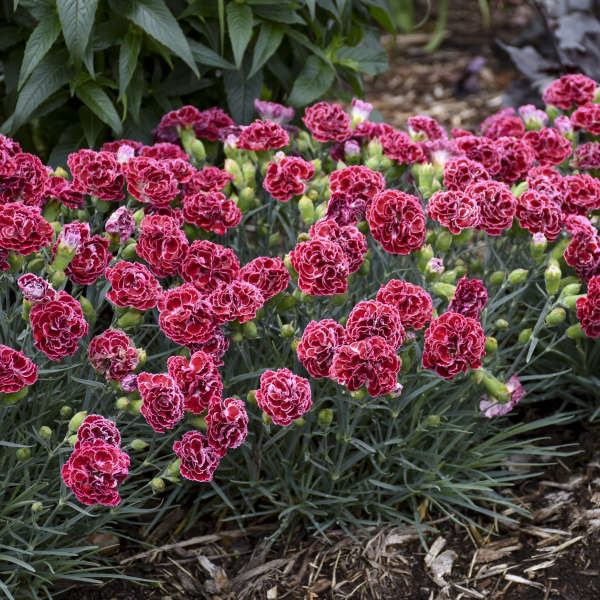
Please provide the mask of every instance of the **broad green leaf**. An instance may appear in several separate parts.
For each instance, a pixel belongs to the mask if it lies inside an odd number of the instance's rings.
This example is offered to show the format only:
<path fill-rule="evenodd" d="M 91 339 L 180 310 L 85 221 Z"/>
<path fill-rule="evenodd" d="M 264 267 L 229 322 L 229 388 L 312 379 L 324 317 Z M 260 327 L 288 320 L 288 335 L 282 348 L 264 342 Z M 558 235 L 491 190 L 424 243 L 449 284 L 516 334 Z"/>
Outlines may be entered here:
<path fill-rule="evenodd" d="M 324 51 L 318 46 L 313 43 L 306 35 L 291 27 L 286 27 L 285 30 L 286 35 L 299 43 L 309 50 L 333 69 L 333 65 L 330 59 Z"/>
<path fill-rule="evenodd" d="M 141 47 L 142 40 L 142 36 L 140 31 L 132 27 L 128 32 L 121 44 L 119 58 L 119 98 L 121 98 L 125 92 L 136 68 Z"/>
<path fill-rule="evenodd" d="M 225 69 L 235 69 L 235 65 L 221 57 L 217 53 L 207 46 L 194 40 L 190 40 L 190 46 L 194 58 L 198 64 Z"/>
<path fill-rule="evenodd" d="M 253 9 L 256 16 L 266 20 L 272 21 L 280 23 L 305 25 L 306 21 L 299 15 L 297 11 L 284 6 L 279 5 L 277 6 L 257 6 Z"/>
<path fill-rule="evenodd" d="M 373 0 L 366 0 L 365 4 L 369 5 L 369 13 L 375 20 L 391 34 L 396 34 L 396 26 L 392 18 L 392 12 L 387 1 Z"/>
<path fill-rule="evenodd" d="M 10 135 L 25 123 L 32 113 L 51 95 L 68 82 L 70 78 L 67 66 L 67 53 L 63 50 L 47 54 L 33 71 L 31 75 L 19 93 L 14 112 L 6 123 L 2 125 L 1 129 Z"/>
<path fill-rule="evenodd" d="M 98 0 L 57 0 L 56 4 L 65 42 L 69 50 L 77 59 L 84 60 L 86 48 L 90 40 L 93 25 L 98 4 Z"/>
<path fill-rule="evenodd" d="M 184 34 L 173 15 L 162 0 L 123 0 L 111 3 L 120 14 L 137 25 L 153 38 L 165 46 L 184 61 L 191 68 L 195 75 L 200 76 L 193 58 L 192 52 Z"/>
<path fill-rule="evenodd" d="M 241 65 L 245 51 L 252 35 L 252 31 L 253 19 L 252 10 L 248 5 L 235 2 L 230 2 L 226 8 L 228 29 L 236 66 L 239 69 Z"/>
<path fill-rule="evenodd" d="M 316 56 L 309 56 L 303 68 L 295 82 L 287 102 L 294 106 L 303 106 L 309 104 L 326 93 L 330 88 L 333 82 L 335 75 L 335 71 Z"/>
<path fill-rule="evenodd" d="M 254 100 L 260 96 L 262 85 L 262 72 L 259 72 L 251 78 L 245 78 L 243 71 L 229 70 L 223 73 L 226 95 L 229 109 L 235 122 L 241 124 L 245 124 L 250 122 L 254 114 Z"/>
<path fill-rule="evenodd" d="M 61 27 L 57 12 L 53 13 L 50 17 L 39 22 L 28 39 L 25 48 L 21 69 L 19 74 L 18 89 L 20 89 L 35 68 L 48 52 L 56 40 L 61 31 Z"/>
<path fill-rule="evenodd" d="M 104 125 L 87 106 L 82 106 L 79 111 L 80 120 L 88 146 L 92 149 L 96 144 L 98 137 L 104 126 Z"/>
<path fill-rule="evenodd" d="M 305 0 L 305 4 L 307 5 L 312 22 L 313 21 L 315 20 L 315 8 L 316 0 Z"/>
<path fill-rule="evenodd" d="M 102 121 L 108 125 L 119 136 L 122 131 L 122 125 L 118 114 L 111 100 L 104 90 L 93 81 L 87 81 L 76 88 L 75 92 L 78 98 Z"/>
<path fill-rule="evenodd" d="M 283 38 L 283 32 L 281 28 L 269 23 L 263 23 L 260 28 L 260 31 L 254 47 L 253 59 L 249 77 L 253 76 L 275 52 L 279 47 Z"/>
<path fill-rule="evenodd" d="M 389 65 L 386 53 L 381 46 L 377 47 L 369 46 L 362 44 L 354 47 L 342 47 L 337 54 L 337 59 L 341 61 L 351 61 L 355 62 L 358 68 L 354 70 L 357 70 L 371 75 L 375 75 L 386 71 Z"/>

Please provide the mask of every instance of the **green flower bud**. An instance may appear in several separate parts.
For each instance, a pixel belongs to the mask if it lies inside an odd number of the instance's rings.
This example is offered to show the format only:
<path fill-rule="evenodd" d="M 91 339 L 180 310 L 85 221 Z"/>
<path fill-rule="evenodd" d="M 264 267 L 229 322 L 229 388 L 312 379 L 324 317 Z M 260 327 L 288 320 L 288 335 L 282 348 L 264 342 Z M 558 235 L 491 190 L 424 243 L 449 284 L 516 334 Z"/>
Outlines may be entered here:
<path fill-rule="evenodd" d="M 170 474 L 174 475 L 175 474 L 179 474 L 181 463 L 181 459 L 176 459 L 169 464 L 167 468 L 167 472 Z"/>
<path fill-rule="evenodd" d="M 192 126 L 189 125 L 184 127 L 180 126 L 178 128 L 178 133 L 184 149 L 187 154 L 191 156 L 192 152 L 191 147 L 193 142 L 196 138 L 195 133 Z"/>
<path fill-rule="evenodd" d="M 358 271 L 358 274 L 362 276 L 366 276 L 370 274 L 371 267 L 371 263 L 369 259 L 365 259 L 361 265 Z"/>
<path fill-rule="evenodd" d="M 508 278 L 508 282 L 512 285 L 517 285 L 524 282 L 528 275 L 529 271 L 525 269 L 515 269 L 509 273 Z"/>
<path fill-rule="evenodd" d="M 39 434 L 42 438 L 47 440 L 51 438 L 52 436 L 52 430 L 50 427 L 46 426 L 42 426 L 39 430 Z"/>
<path fill-rule="evenodd" d="M 131 402 L 129 398 L 125 396 L 123 396 L 116 399 L 116 406 L 117 410 L 122 411 L 123 411 L 127 410 L 130 406 Z"/>
<path fill-rule="evenodd" d="M 37 512 L 41 512 L 43 509 L 43 505 L 41 502 L 37 501 L 35 502 L 33 502 L 31 506 L 31 511 L 35 513 Z"/>
<path fill-rule="evenodd" d="M 564 296 L 560 298 L 560 302 L 568 309 L 572 310 L 576 308 L 576 303 L 579 298 L 585 298 L 587 295 L 571 295 L 569 296 Z"/>
<path fill-rule="evenodd" d="M 505 384 L 500 381 L 495 377 L 487 372 L 483 372 L 483 378 L 482 382 L 489 394 L 498 400 L 503 403 L 509 402 L 511 398 L 511 394 Z"/>
<path fill-rule="evenodd" d="M 192 155 L 199 161 L 205 160 L 206 156 L 206 150 L 204 145 L 200 139 L 194 138 L 190 145 L 190 150 Z"/>
<path fill-rule="evenodd" d="M 255 192 L 251 187 L 244 187 L 239 193 L 237 204 L 243 214 L 254 208 L 254 204 Z"/>
<path fill-rule="evenodd" d="M 353 399 L 358 400 L 362 400 L 366 398 L 367 397 L 367 393 L 363 386 L 357 390 L 350 392 L 350 395 Z"/>
<path fill-rule="evenodd" d="M 555 259 L 551 259 L 549 266 L 545 269 L 544 275 L 546 290 L 549 296 L 554 296 L 557 292 L 558 294 L 562 273 L 558 263 Z"/>
<path fill-rule="evenodd" d="M 42 210 L 42 215 L 45 220 L 49 222 L 56 221 L 60 213 L 61 207 L 61 203 L 54 199 L 49 199 L 44 206 Z"/>
<path fill-rule="evenodd" d="M 84 296 L 80 296 L 78 300 L 82 308 L 82 311 L 88 322 L 93 323 L 96 321 L 97 315 L 90 301 Z"/>
<path fill-rule="evenodd" d="M 473 229 L 463 229 L 460 233 L 454 236 L 454 241 L 455 245 L 465 243 L 470 241 L 474 237 L 475 233 Z"/>
<path fill-rule="evenodd" d="M 22 462 L 24 462 L 28 460 L 31 456 L 31 451 L 29 447 L 22 447 L 24 448 L 19 448 L 16 452 L 17 459 Z"/>
<path fill-rule="evenodd" d="M 137 253 L 136 251 L 137 243 L 133 242 L 126 245 L 123 249 L 121 253 L 121 258 L 125 260 L 133 260 L 137 259 Z"/>
<path fill-rule="evenodd" d="M 232 342 L 237 343 L 241 342 L 244 338 L 243 333 L 239 331 L 235 331 L 231 334 L 230 338 Z"/>
<path fill-rule="evenodd" d="M 136 224 L 136 228 L 140 226 L 141 222 L 145 216 L 145 213 L 142 207 L 133 213 L 133 217 Z"/>
<path fill-rule="evenodd" d="M 547 248 L 547 239 L 543 236 L 537 240 L 535 236 L 533 236 L 530 242 L 530 246 L 531 254 L 534 259 L 538 259 L 543 256 Z"/>
<path fill-rule="evenodd" d="M 71 416 L 73 411 L 71 407 L 67 405 L 63 405 L 60 410 L 60 414 L 63 418 L 67 418 Z"/>
<path fill-rule="evenodd" d="M 53 171 L 53 175 L 59 177 L 66 179 L 69 177 L 68 173 L 64 168 L 59 166 Z"/>
<path fill-rule="evenodd" d="M 289 338 L 293 337 L 295 333 L 295 329 L 291 324 L 287 323 L 281 326 L 280 333 L 281 337 L 285 338 Z"/>
<path fill-rule="evenodd" d="M 555 326 L 560 324 L 565 321 L 566 317 L 566 312 L 563 308 L 557 307 L 552 310 L 546 317 L 545 322 L 547 326 Z"/>
<path fill-rule="evenodd" d="M 561 291 L 560 297 L 567 296 L 578 295 L 581 289 L 581 283 L 570 283 L 563 287 Z"/>
<path fill-rule="evenodd" d="M 244 187 L 244 178 L 242 172 L 238 163 L 234 160 L 230 158 L 226 158 L 224 162 L 224 167 L 227 172 L 234 176 L 233 183 L 238 189 Z"/>
<path fill-rule="evenodd" d="M 130 407 L 130 412 L 133 414 L 139 414 L 140 412 L 141 406 L 143 405 L 143 401 L 141 399 L 137 399 L 132 401 Z"/>
<path fill-rule="evenodd" d="M 563 238 L 558 241 L 556 245 L 551 251 L 551 257 L 557 260 L 561 260 L 563 257 L 565 251 L 570 242 L 570 238 Z"/>
<path fill-rule="evenodd" d="M 586 337 L 586 335 L 582 328 L 580 323 L 571 326 L 566 330 L 566 334 L 569 338 L 574 339 L 581 339 Z"/>
<path fill-rule="evenodd" d="M 428 244 L 424 244 L 418 252 L 418 263 L 420 271 L 424 271 L 426 267 L 429 262 L 434 256 L 434 252 L 432 246 Z"/>
<path fill-rule="evenodd" d="M 438 415 L 429 415 L 425 420 L 426 425 L 436 427 L 437 425 L 438 427 L 441 422 L 441 417 Z"/>
<path fill-rule="evenodd" d="M 469 266 L 469 271 L 471 272 L 476 271 L 480 271 L 482 270 L 482 266 L 481 261 L 479 258 L 475 258 L 470 261 Z"/>
<path fill-rule="evenodd" d="M 249 390 L 246 396 L 247 401 L 252 404 L 256 405 L 257 404 L 256 395 L 256 390 Z"/>
<path fill-rule="evenodd" d="M 144 322 L 144 313 L 135 309 L 128 309 L 117 321 L 120 328 L 125 329 L 137 327 Z"/>
<path fill-rule="evenodd" d="M 452 234 L 448 230 L 443 230 L 437 234 L 435 242 L 435 249 L 441 252 L 445 252 L 449 249 L 452 244 L 453 238 Z"/>
<path fill-rule="evenodd" d="M 298 419 L 293 421 L 293 424 L 296 426 L 303 426 L 306 422 L 306 420 L 302 417 Z"/>
<path fill-rule="evenodd" d="M 551 121 L 553 121 L 556 117 L 561 115 L 562 114 L 560 110 L 556 107 L 551 105 L 547 105 L 545 109 L 545 111 Z"/>
<path fill-rule="evenodd" d="M 293 351 L 296 352 L 299 344 L 301 340 L 301 338 L 294 338 L 291 343 L 290 346 Z"/>
<path fill-rule="evenodd" d="M 266 425 L 270 425 L 273 423 L 271 419 L 267 414 L 263 412 L 262 415 L 262 419 L 264 424 Z"/>
<path fill-rule="evenodd" d="M 501 285 L 504 281 L 506 275 L 504 271 L 494 271 L 490 276 L 490 283 L 494 285 Z"/>
<path fill-rule="evenodd" d="M 256 168 L 252 161 L 248 160 L 243 163 L 241 168 L 242 172 L 246 186 L 253 188 L 256 186 Z"/>
<path fill-rule="evenodd" d="M 527 329 L 524 329 L 519 333 L 518 340 L 520 344 L 524 344 L 528 343 L 533 333 L 533 329 L 529 328 L 525 328 Z"/>
<path fill-rule="evenodd" d="M 150 484 L 154 492 L 161 492 L 165 489 L 165 485 L 164 480 L 158 477 L 156 477 L 151 480 Z"/>
<path fill-rule="evenodd" d="M 367 145 L 367 155 L 368 159 L 379 159 L 383 155 L 382 145 L 378 138 L 373 138 Z"/>
<path fill-rule="evenodd" d="M 365 162 L 365 166 L 374 171 L 378 171 L 381 163 L 382 157 L 378 156 L 370 156 Z"/>
<path fill-rule="evenodd" d="M 293 295 L 287 294 L 282 294 L 277 303 L 277 309 L 279 313 L 285 312 L 291 309 L 296 304 L 296 300 Z"/>
<path fill-rule="evenodd" d="M 303 221 L 308 225 L 312 225 L 315 221 L 315 213 L 313 201 L 307 196 L 303 195 L 298 202 L 298 207 Z"/>
<path fill-rule="evenodd" d="M 497 319 L 494 323 L 494 327 L 503 331 L 508 328 L 508 321 L 505 319 Z"/>
<path fill-rule="evenodd" d="M 314 166 L 315 171 L 315 175 L 317 176 L 321 173 L 322 169 L 322 163 L 321 159 L 317 158 L 314 159 L 310 161 Z"/>
<path fill-rule="evenodd" d="M 485 349 L 486 353 L 493 353 L 497 351 L 498 346 L 498 342 L 496 338 L 495 337 L 489 336 L 490 337 L 486 337 Z"/>
<path fill-rule="evenodd" d="M 28 394 L 29 386 L 25 386 L 16 392 L 8 393 L 0 393 L 0 398 L 2 399 L 2 403 L 6 405 L 12 405 L 16 404 L 21 400 Z"/>
<path fill-rule="evenodd" d="M 319 411 L 318 418 L 319 425 L 323 427 L 329 427 L 333 421 L 334 415 L 333 411 L 330 409 L 323 409 Z"/>
<path fill-rule="evenodd" d="M 433 290 L 437 295 L 445 298 L 449 300 L 453 299 L 456 288 L 456 286 L 449 284 L 439 282 L 433 285 Z"/>
<path fill-rule="evenodd" d="M 244 337 L 251 339 L 255 339 L 258 337 L 258 333 L 256 325 L 253 321 L 247 321 L 242 324 L 242 329 Z"/>
<path fill-rule="evenodd" d="M 277 231 L 270 235 L 268 243 L 269 243 L 269 247 L 274 247 L 279 245 L 281 238 L 281 233 Z"/>
<path fill-rule="evenodd" d="M 298 244 L 310 240 L 310 237 L 308 233 L 306 232 L 300 232 L 297 237 Z"/>
<path fill-rule="evenodd" d="M 136 451 L 140 451 L 146 449 L 149 445 L 148 443 L 140 439 L 134 439 L 130 444 L 131 448 Z"/>
<path fill-rule="evenodd" d="M 380 167 L 383 169 L 390 169 L 394 164 L 392 160 L 386 156 L 383 156 L 380 161 Z"/>
<path fill-rule="evenodd" d="M 68 432 L 76 432 L 88 414 L 87 411 L 80 411 L 73 416 L 70 420 L 68 426 Z"/>
<path fill-rule="evenodd" d="M 451 269 L 453 270 L 447 271 L 445 272 L 441 275 L 440 280 L 443 283 L 450 284 L 454 284 L 457 278 L 457 274 L 456 269 Z"/>
<path fill-rule="evenodd" d="M 315 212 L 315 222 L 323 218 L 325 215 L 327 211 L 327 204 L 326 202 L 322 202 L 316 207 Z"/>
<path fill-rule="evenodd" d="M 284 263 L 286 267 L 292 278 L 297 279 L 298 275 L 293 266 L 292 267 L 291 259 L 289 254 L 286 254 L 284 258 Z"/>
<path fill-rule="evenodd" d="M 42 270 L 45 264 L 45 260 L 42 258 L 36 258 L 34 259 L 29 261 L 27 265 L 27 269 L 29 272 L 38 273 Z"/>

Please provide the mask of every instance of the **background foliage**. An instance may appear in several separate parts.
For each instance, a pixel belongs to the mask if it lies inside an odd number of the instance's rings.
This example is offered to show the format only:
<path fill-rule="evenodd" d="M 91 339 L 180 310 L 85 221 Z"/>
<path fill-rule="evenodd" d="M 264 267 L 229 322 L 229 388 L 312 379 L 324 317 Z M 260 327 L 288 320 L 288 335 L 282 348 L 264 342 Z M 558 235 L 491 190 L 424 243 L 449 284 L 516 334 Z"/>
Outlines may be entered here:
<path fill-rule="evenodd" d="M 215 105 L 226 108 L 238 124 L 248 123 L 254 116 L 253 99 L 261 96 L 300 107 L 330 93 L 363 95 L 363 74 L 377 74 L 387 69 L 387 58 L 379 42 L 381 26 L 394 31 L 386 0 L 249 0 L 80 0 L 1 0 L 0 61 L 3 66 L 0 113 L 1 131 L 56 165 L 68 151 L 84 146 L 95 146 L 114 136 L 125 136 L 150 142 L 150 132 L 164 112 L 187 103 L 203 108 Z"/>

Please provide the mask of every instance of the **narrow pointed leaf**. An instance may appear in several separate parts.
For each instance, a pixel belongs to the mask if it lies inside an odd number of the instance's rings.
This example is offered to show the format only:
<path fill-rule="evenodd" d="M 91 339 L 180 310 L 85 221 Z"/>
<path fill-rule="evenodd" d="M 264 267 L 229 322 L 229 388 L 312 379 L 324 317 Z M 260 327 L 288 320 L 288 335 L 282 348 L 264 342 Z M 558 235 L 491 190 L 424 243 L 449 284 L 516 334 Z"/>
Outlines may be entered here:
<path fill-rule="evenodd" d="M 90 39 L 93 25 L 98 4 L 98 0 L 57 0 L 56 4 L 65 42 L 69 50 L 77 59 L 84 60 L 85 51 Z"/>
<path fill-rule="evenodd" d="M 252 10 L 247 4 L 239 4 L 235 2 L 228 4 L 226 8 L 227 16 L 227 24 L 235 62 L 237 68 L 240 67 L 245 51 L 252 35 L 252 27 L 253 21 Z"/>
<path fill-rule="evenodd" d="M 275 25 L 268 23 L 262 23 L 260 30 L 254 49 L 253 59 L 249 77 L 252 77 L 271 57 L 279 47 L 283 38 L 283 30 Z"/>
<path fill-rule="evenodd" d="M 88 81 L 76 88 L 76 95 L 99 119 L 111 127 L 116 134 L 120 135 L 122 131 L 122 125 L 118 114 L 111 100 L 104 90 L 97 84 L 92 81 Z"/>

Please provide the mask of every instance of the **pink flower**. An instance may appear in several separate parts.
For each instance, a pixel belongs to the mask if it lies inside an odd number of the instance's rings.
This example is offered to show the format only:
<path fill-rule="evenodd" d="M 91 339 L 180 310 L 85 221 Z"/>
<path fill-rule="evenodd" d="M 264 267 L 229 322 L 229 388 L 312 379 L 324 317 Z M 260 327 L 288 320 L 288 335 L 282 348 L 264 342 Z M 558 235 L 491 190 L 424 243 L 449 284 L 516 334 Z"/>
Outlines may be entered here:
<path fill-rule="evenodd" d="M 511 395 L 510 401 L 502 403 L 495 399 L 490 400 L 487 395 L 484 395 L 480 403 L 480 410 L 484 413 L 487 418 L 491 418 L 504 415 L 511 411 L 526 393 L 519 380 L 517 375 L 513 375 L 506 384 L 506 386 Z"/>

